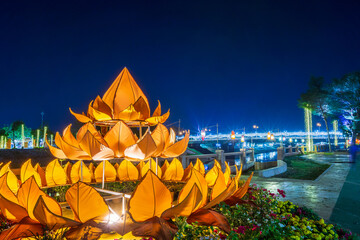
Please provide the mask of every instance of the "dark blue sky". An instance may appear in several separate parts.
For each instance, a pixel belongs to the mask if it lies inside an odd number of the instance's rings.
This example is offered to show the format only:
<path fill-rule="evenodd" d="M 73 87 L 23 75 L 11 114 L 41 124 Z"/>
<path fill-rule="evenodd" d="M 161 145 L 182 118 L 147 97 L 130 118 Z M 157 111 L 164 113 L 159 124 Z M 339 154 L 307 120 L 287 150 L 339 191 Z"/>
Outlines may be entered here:
<path fill-rule="evenodd" d="M 1 82 L 0 125 L 21 119 L 33 128 L 40 126 L 40 112 L 45 111 L 45 120 L 53 130 L 61 130 L 69 123 L 75 121 L 67 107 L 71 107 L 78 112 L 85 111 L 90 100 L 104 93 L 124 66 L 128 68 L 149 99 L 153 111 L 159 98 L 165 110 L 171 107 L 171 116 L 167 123 L 175 122 L 180 118 L 185 127 L 194 131 L 197 127 L 219 122 L 222 132 L 245 126 L 248 130 L 254 124 L 259 125 L 262 131 L 274 129 L 303 130 L 303 112 L 297 106 L 297 100 L 301 92 L 305 91 L 310 75 L 323 76 L 328 80 L 340 77 L 346 73 L 360 70 L 360 1 L 248 1 L 240 2 L 204 1 L 167 1 L 155 3 L 151 1 L 1 1 L 0 6 L 0 76 Z"/>

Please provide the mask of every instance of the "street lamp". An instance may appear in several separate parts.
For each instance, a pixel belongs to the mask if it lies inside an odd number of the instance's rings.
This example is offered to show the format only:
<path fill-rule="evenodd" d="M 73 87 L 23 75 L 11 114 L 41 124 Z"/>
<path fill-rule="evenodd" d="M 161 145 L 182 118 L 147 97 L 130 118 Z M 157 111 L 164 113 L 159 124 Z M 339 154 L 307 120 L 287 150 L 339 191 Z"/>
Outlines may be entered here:
<path fill-rule="evenodd" d="M 201 136 L 203 142 L 204 140 L 206 135 L 205 130 L 201 130 Z"/>
<path fill-rule="evenodd" d="M 255 133 L 257 133 L 257 129 L 260 127 L 256 125 L 253 125 L 253 129 L 255 130 Z"/>
<path fill-rule="evenodd" d="M 235 140 L 236 136 L 235 137 L 235 132 L 233 130 L 231 133 L 231 139 L 234 140 Z"/>
<path fill-rule="evenodd" d="M 320 131 L 321 123 L 317 123 L 316 126 L 319 127 L 319 133 Z"/>

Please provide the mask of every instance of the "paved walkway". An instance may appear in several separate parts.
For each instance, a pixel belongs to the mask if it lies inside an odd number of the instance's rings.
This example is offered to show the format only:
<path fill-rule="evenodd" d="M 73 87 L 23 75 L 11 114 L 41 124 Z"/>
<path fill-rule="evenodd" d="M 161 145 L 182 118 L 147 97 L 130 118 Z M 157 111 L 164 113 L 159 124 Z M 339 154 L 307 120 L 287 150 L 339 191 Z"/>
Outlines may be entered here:
<path fill-rule="evenodd" d="M 254 177 L 251 183 L 256 183 L 260 186 L 275 192 L 279 189 L 285 190 L 286 194 L 285 200 L 289 200 L 300 206 L 305 206 L 312 209 L 323 218 L 328 221 L 341 224 L 343 226 L 350 229 L 355 232 L 360 233 L 360 170 L 359 163 L 357 169 L 355 164 L 349 163 L 349 156 L 344 154 L 325 155 L 317 154 L 303 155 L 303 157 L 311 159 L 317 162 L 328 163 L 332 163 L 331 167 L 315 180 L 302 180 L 279 178 L 266 178 Z"/>
<path fill-rule="evenodd" d="M 330 218 L 330 221 L 337 223 L 339 223 L 344 227 L 352 230 L 352 231 L 360 234 L 360 157 L 357 158 L 357 163 L 352 165 L 346 179 L 344 183 L 337 201 Z"/>

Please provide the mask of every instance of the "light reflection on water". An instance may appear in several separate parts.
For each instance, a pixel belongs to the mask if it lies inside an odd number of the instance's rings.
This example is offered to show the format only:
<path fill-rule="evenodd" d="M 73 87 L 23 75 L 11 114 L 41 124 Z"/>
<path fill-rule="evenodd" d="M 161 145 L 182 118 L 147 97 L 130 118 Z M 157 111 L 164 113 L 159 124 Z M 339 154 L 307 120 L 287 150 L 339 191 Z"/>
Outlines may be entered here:
<path fill-rule="evenodd" d="M 260 162 L 262 162 L 273 161 L 277 159 L 277 152 L 275 151 L 271 152 L 261 153 L 255 154 L 255 161 Z M 235 159 L 235 165 L 239 165 L 241 164 L 240 159 L 241 158 L 237 157 Z M 250 156 L 247 156 L 246 159 L 246 161 L 250 161 Z"/>
<path fill-rule="evenodd" d="M 273 161 L 277 159 L 277 152 L 275 151 L 272 152 L 260 153 L 254 155 L 255 159 L 255 161 L 260 162 L 262 162 Z M 240 158 L 239 156 L 235 156 L 235 159 L 226 159 L 226 160 L 230 165 L 234 164 L 238 166 L 240 166 L 241 162 L 240 163 Z M 211 167 L 212 169 L 213 163 L 207 164 L 206 164 L 204 162 L 204 167 L 206 171 L 210 170 Z M 246 161 L 250 161 L 250 156 L 246 156 Z"/>

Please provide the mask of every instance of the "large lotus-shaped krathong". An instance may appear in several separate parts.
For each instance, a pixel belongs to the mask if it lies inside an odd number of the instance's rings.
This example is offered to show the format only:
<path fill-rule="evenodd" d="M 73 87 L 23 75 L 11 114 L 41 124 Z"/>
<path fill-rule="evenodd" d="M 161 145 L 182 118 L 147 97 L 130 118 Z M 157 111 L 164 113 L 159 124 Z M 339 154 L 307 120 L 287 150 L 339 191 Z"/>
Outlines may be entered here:
<path fill-rule="evenodd" d="M 48 145 L 52 154 L 56 157 L 61 159 L 84 160 L 107 160 L 115 158 L 126 158 L 130 160 L 139 161 L 148 160 L 153 157 L 171 158 L 176 157 L 185 152 L 189 139 L 189 132 L 187 131 L 183 139 L 175 143 L 176 135 L 173 129 L 168 130 L 163 124 L 169 116 L 169 111 L 161 116 L 161 107 L 160 102 L 151 117 L 150 114 L 150 109 L 148 101 L 146 97 L 125 67 L 102 98 L 98 97 L 89 104 L 87 114 L 78 114 L 70 111 L 80 122 L 84 123 L 75 136 L 71 132 L 71 124 L 64 129 L 62 138 L 59 133 L 56 133 L 55 142 L 58 148 Z M 139 128 L 139 136 L 133 133 L 132 128 Z M 147 128 L 144 134 L 141 132 L 143 127 Z M 149 127 L 157 125 L 153 131 Z"/>

